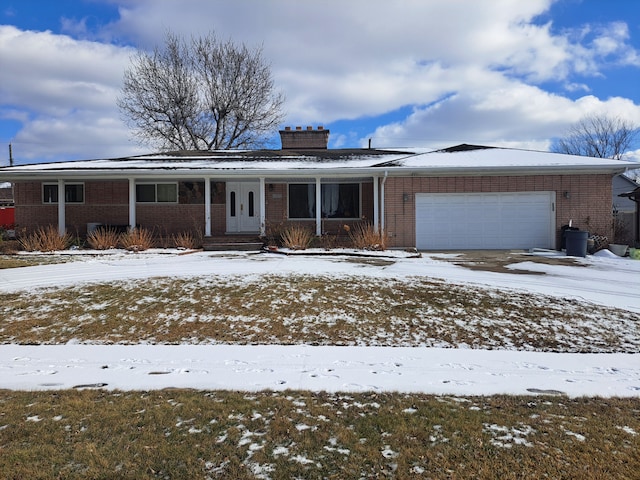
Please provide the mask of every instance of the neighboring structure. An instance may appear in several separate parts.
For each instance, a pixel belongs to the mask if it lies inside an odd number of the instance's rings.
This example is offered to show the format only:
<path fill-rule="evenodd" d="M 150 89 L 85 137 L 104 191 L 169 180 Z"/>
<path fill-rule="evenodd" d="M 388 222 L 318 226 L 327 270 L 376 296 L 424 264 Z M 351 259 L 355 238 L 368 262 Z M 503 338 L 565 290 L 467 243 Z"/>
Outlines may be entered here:
<path fill-rule="evenodd" d="M 14 203 L 13 198 L 13 189 L 11 184 L 7 182 L 0 182 L 0 206 L 13 206 Z"/>
<path fill-rule="evenodd" d="M 624 174 L 614 176 L 612 186 L 614 221 L 614 238 L 616 243 L 633 245 L 640 240 L 638 237 L 638 220 L 637 203 L 632 199 L 636 198 L 630 194 L 640 187 L 638 184 Z"/>
<path fill-rule="evenodd" d="M 0 235 L 2 234 L 1 230 L 13 227 L 14 221 L 14 212 L 13 189 L 11 184 L 7 182 L 0 182 Z"/>
<path fill-rule="evenodd" d="M 299 128 L 281 130 L 282 150 L 191 152 L 174 152 L 112 159 L 15 166 L 0 169 L 0 180 L 10 180 L 15 184 L 16 223 L 28 229 L 50 224 L 82 234 L 93 224 L 148 227 L 167 234 L 198 229 L 207 237 L 233 234 L 264 235 L 269 226 L 293 221 L 307 224 L 318 234 L 341 231 L 343 225 L 366 220 L 387 231 L 391 246 L 427 249 L 556 248 L 562 226 L 572 220 L 573 225 L 609 237 L 612 232 L 612 178 L 634 164 L 627 162 L 523 150 L 463 145 L 433 152 L 392 151 L 371 149 L 327 149 L 328 129 Z"/>

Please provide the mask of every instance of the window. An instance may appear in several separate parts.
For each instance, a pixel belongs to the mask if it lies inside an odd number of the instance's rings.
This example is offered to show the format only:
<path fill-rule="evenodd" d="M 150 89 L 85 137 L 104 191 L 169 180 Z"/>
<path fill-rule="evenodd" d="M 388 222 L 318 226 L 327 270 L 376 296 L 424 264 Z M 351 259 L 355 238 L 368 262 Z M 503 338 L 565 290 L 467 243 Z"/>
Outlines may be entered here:
<path fill-rule="evenodd" d="M 322 209 L 322 218 L 360 218 L 360 204 L 359 200 L 360 194 L 359 184 L 323 184 L 321 187 Z"/>
<path fill-rule="evenodd" d="M 64 184 L 65 192 L 65 203 L 84 203 L 84 184 L 80 183 Z M 51 203 L 53 204 L 58 203 L 58 183 L 54 184 L 43 184 L 43 203 Z"/>
<path fill-rule="evenodd" d="M 289 218 L 315 218 L 315 184 L 289 184 L 289 194 L 288 198 L 289 208 Z"/>
<path fill-rule="evenodd" d="M 176 203 L 178 199 L 178 192 L 177 183 L 156 183 L 151 184 L 136 184 L 136 201 L 142 203 Z"/>
<path fill-rule="evenodd" d="M 230 192 L 230 216 L 235 218 L 236 214 L 236 193 L 237 192 L 234 191 Z"/>
<path fill-rule="evenodd" d="M 351 183 L 339 184 L 321 184 L 321 214 L 323 218 L 360 218 L 360 185 L 356 183 Z M 289 194 L 288 198 L 289 208 L 289 218 L 315 218 L 316 212 L 315 198 L 316 184 L 289 184 Z"/>

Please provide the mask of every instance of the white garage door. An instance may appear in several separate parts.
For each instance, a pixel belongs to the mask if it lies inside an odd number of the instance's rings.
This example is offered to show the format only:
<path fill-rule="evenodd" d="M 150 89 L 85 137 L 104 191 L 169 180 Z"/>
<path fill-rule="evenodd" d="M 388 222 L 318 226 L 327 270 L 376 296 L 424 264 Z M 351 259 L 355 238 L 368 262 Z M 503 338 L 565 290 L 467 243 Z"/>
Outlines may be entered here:
<path fill-rule="evenodd" d="M 468 249 L 508 249 L 555 248 L 555 214 L 554 210 L 555 192 L 518 192 L 511 193 L 416 194 L 416 248 L 425 250 Z"/>

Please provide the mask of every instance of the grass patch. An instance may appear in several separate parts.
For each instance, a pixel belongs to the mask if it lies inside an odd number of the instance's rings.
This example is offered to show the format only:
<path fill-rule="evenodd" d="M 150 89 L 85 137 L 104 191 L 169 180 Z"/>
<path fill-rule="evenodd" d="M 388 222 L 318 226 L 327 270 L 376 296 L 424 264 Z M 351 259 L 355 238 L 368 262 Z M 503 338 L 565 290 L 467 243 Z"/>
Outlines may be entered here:
<path fill-rule="evenodd" d="M 248 278 L 210 276 L 186 279 L 157 278 L 141 281 L 90 284 L 77 287 L 0 294 L 0 343 L 55 344 L 70 342 L 137 344 L 141 342 L 171 344 L 294 344 L 446 347 L 466 346 L 472 348 L 568 352 L 637 352 L 640 347 L 640 314 L 572 300 L 456 285 L 431 279 L 417 278 L 401 280 L 352 277 L 342 278 L 300 275 L 277 276 L 268 275 Z"/>
<path fill-rule="evenodd" d="M 341 394 L 294 392 L 275 393 L 203 392 L 179 390 L 144 392 L 113 392 L 87 390 L 51 392 L 0 392 L 0 477 L 9 479 L 90 478 L 231 478 L 238 479 L 261 478 L 471 478 L 634 478 L 640 470 L 640 399 L 617 399 L 537 397 L 471 397 L 461 398 L 398 394 Z"/>
<path fill-rule="evenodd" d="M 70 258 L 66 258 L 58 255 L 0 255 L 0 269 L 6 269 L 23 267 L 52 264 L 65 263 L 74 259 Z"/>

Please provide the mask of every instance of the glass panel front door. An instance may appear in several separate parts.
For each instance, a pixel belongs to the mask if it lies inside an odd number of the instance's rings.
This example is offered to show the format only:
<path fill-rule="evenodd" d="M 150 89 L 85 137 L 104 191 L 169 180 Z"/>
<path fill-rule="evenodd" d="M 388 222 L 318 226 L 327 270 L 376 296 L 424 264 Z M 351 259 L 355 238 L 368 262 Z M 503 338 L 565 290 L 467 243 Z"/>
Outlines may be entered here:
<path fill-rule="evenodd" d="M 227 182 L 227 200 L 226 205 L 227 215 L 227 232 L 234 233 L 251 233 L 259 231 L 260 219 L 259 204 L 258 200 L 259 196 L 259 182 Z"/>

